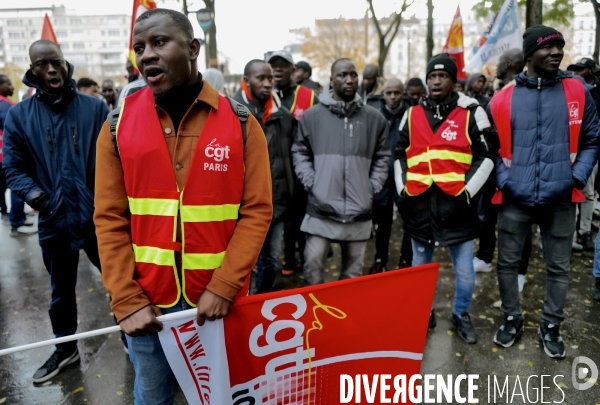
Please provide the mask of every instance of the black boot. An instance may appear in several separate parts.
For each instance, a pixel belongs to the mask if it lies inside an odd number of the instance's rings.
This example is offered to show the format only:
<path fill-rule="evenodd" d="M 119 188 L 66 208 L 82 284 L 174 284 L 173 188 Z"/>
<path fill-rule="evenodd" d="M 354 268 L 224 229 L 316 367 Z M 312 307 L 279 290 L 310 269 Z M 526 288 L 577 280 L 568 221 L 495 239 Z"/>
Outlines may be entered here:
<path fill-rule="evenodd" d="M 581 235 L 580 236 L 580 243 L 582 246 L 584 251 L 594 251 L 595 247 L 595 244 L 591 237 L 590 233 L 585 233 Z"/>
<path fill-rule="evenodd" d="M 595 287 L 592 292 L 592 298 L 597 301 L 600 301 L 600 278 L 596 278 Z"/>

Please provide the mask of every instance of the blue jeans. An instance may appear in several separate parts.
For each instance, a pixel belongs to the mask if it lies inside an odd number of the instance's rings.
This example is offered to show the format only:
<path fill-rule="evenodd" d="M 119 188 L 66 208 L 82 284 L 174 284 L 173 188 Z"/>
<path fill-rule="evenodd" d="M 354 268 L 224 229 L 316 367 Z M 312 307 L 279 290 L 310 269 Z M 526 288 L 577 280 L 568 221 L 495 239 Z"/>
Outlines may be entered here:
<path fill-rule="evenodd" d="M 596 238 L 595 247 L 594 259 L 593 268 L 593 276 L 597 278 L 600 278 L 600 232 L 599 232 Z"/>
<path fill-rule="evenodd" d="M 459 316 L 467 312 L 471 302 L 475 284 L 475 273 L 473 265 L 473 258 L 474 240 L 448 246 L 456 276 L 456 283 L 453 309 L 453 313 Z M 433 258 L 434 247 L 430 245 L 422 243 L 412 238 L 413 254 L 412 266 L 416 266 L 431 263 Z"/>
<path fill-rule="evenodd" d="M 11 223 L 11 227 L 16 228 L 24 225 L 26 217 L 24 211 L 24 203 L 15 193 L 11 191 L 11 209 L 9 214 L 9 218 Z"/>
<path fill-rule="evenodd" d="M 279 262 L 279 256 L 282 249 L 282 245 L 284 222 L 275 222 L 277 223 L 272 223 L 267 234 L 257 262 L 257 274 L 255 286 L 251 294 L 270 292 L 273 291 L 273 286 Z"/>
<path fill-rule="evenodd" d="M 141 337 L 133 337 L 126 335 L 128 345 L 130 361 L 133 365 L 135 373 L 134 390 L 134 405 L 172 405 L 174 400 L 175 377 L 170 367 L 161 345 L 158 334 L 154 333 Z M 193 308 L 182 298 L 176 305 L 170 308 L 161 308 L 161 313 L 166 314 L 173 313 Z"/>

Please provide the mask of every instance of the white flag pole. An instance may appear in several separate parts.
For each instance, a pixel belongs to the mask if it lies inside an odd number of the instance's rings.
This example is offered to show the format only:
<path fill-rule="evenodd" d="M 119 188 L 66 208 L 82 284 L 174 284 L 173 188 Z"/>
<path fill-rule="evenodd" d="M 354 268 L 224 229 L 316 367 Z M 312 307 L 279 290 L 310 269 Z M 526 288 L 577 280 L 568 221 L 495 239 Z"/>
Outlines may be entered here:
<path fill-rule="evenodd" d="M 54 345 L 96 336 L 122 331 L 119 325 L 114 326 L 80 333 L 59 338 L 52 339 L 1 350 L 0 351 L 0 357 L 17 352 L 30 350 L 51 345 Z M 195 308 L 157 317 L 161 322 L 175 320 L 188 317 L 197 311 Z"/>

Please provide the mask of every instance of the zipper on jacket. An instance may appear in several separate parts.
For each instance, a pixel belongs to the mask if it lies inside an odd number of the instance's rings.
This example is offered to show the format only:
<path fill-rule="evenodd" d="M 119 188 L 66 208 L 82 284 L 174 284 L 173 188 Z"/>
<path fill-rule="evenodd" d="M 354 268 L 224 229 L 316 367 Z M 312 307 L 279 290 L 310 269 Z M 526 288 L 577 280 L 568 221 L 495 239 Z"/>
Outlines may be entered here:
<path fill-rule="evenodd" d="M 344 129 L 346 130 L 348 127 L 348 118 L 346 117 L 344 117 Z"/>
<path fill-rule="evenodd" d="M 538 77 L 538 100 L 537 123 L 537 134 L 538 142 L 536 150 L 536 160 L 537 158 L 536 167 L 536 173 L 535 196 L 534 200 L 537 204 L 539 200 L 539 187 L 540 181 L 539 177 L 540 173 L 540 159 L 541 151 L 540 153 L 541 135 L 541 86 L 542 78 Z"/>
<path fill-rule="evenodd" d="M 52 141 L 51 134 L 49 129 L 47 129 L 47 138 L 49 145 L 50 154 L 52 155 L 54 154 L 54 150 Z"/>
<path fill-rule="evenodd" d="M 73 127 L 71 127 L 71 133 L 73 141 L 75 151 L 77 155 L 79 155 L 79 151 L 77 139 L 75 133 L 75 128 Z"/>
<path fill-rule="evenodd" d="M 353 137 L 353 125 L 354 124 L 350 123 L 350 137 Z"/>

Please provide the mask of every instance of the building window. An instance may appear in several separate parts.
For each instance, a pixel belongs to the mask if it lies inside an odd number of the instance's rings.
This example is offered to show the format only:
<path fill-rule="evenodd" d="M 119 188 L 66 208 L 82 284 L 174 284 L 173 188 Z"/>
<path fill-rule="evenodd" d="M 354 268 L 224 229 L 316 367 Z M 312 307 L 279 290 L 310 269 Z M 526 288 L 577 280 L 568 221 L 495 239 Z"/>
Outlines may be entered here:
<path fill-rule="evenodd" d="M 57 31 L 56 34 L 57 38 L 64 38 L 68 36 L 67 32 L 65 31 Z"/>
<path fill-rule="evenodd" d="M 22 45 L 10 45 L 10 50 L 13 51 L 21 51 L 19 50 L 24 49 L 24 46 Z"/>
<path fill-rule="evenodd" d="M 578 36 L 578 43 L 582 43 L 583 41 L 583 33 L 579 33 Z"/>
<path fill-rule="evenodd" d="M 592 46 L 590 46 L 592 45 L 588 46 L 588 55 L 591 55 L 592 53 Z"/>
<path fill-rule="evenodd" d="M 19 38 L 21 37 L 21 33 L 17 32 L 9 32 L 9 38 L 14 39 Z"/>
<path fill-rule="evenodd" d="M 65 57 L 69 62 L 74 63 L 85 64 L 86 60 L 86 55 L 84 54 L 69 54 L 71 55 L 66 55 Z"/>
<path fill-rule="evenodd" d="M 19 26 L 19 20 L 7 20 L 6 24 L 10 27 Z"/>
<path fill-rule="evenodd" d="M 64 25 L 66 24 L 66 20 L 62 18 L 57 18 L 56 20 L 55 18 L 54 24 L 57 25 Z"/>
<path fill-rule="evenodd" d="M 118 30 L 108 30 L 108 36 L 118 36 L 120 35 L 120 31 Z"/>
<path fill-rule="evenodd" d="M 21 56 L 15 56 L 11 58 L 14 63 L 22 63 L 27 62 L 26 58 Z"/>
<path fill-rule="evenodd" d="M 580 21 L 579 24 L 579 29 L 584 29 L 584 21 Z"/>
<path fill-rule="evenodd" d="M 589 28 L 592 29 L 594 29 L 594 20 L 590 20 L 589 24 Z"/>
<path fill-rule="evenodd" d="M 401 60 L 399 61 L 403 60 L 403 54 L 401 50 L 398 54 L 398 60 Z"/>
<path fill-rule="evenodd" d="M 110 42 L 109 45 L 111 47 L 117 47 L 117 48 L 121 46 L 121 42 L 112 41 L 114 42 Z"/>
<path fill-rule="evenodd" d="M 67 43 L 63 44 L 60 45 L 61 50 L 68 50 L 69 48 L 69 44 Z"/>
<path fill-rule="evenodd" d="M 30 32 L 30 37 L 36 37 L 37 35 L 37 31 L 33 30 Z"/>
<path fill-rule="evenodd" d="M 72 31 L 71 34 L 73 38 L 82 38 L 84 35 L 83 31 L 82 31 L 76 30 L 78 31 Z"/>
<path fill-rule="evenodd" d="M 107 53 L 109 54 L 104 54 L 103 57 L 104 60 L 121 60 L 122 54 L 120 53 Z"/>
<path fill-rule="evenodd" d="M 70 21 L 71 25 L 80 25 L 82 24 L 82 20 L 79 18 L 71 18 Z"/>
<path fill-rule="evenodd" d="M 594 33 L 589 33 L 589 42 L 593 42 L 594 38 Z"/>
<path fill-rule="evenodd" d="M 85 44 L 83 43 L 73 43 L 73 49 L 85 49 Z"/>

